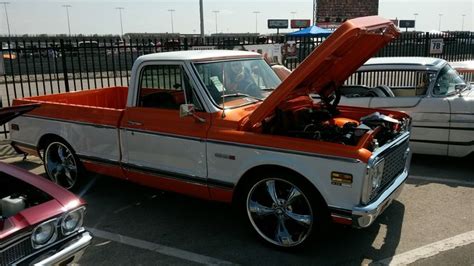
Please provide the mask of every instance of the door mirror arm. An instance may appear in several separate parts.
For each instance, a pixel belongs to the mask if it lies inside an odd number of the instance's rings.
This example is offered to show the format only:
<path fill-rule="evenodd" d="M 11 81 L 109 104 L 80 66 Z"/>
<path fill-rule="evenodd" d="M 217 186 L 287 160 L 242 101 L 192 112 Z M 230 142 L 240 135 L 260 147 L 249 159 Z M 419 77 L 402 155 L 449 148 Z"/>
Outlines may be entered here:
<path fill-rule="evenodd" d="M 206 119 L 203 118 L 198 116 L 196 113 L 194 104 L 181 104 L 180 107 L 180 117 L 184 117 L 191 116 L 197 121 L 204 123 L 206 122 Z"/>

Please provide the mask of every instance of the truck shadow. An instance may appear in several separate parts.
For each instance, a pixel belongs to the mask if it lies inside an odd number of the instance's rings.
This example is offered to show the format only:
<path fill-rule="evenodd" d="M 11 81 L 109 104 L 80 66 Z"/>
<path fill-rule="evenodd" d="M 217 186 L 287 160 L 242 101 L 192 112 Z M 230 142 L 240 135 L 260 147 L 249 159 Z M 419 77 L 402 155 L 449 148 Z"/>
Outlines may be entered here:
<path fill-rule="evenodd" d="M 235 209 L 226 204 L 206 201 L 144 187 L 120 180 L 101 176 L 83 196 L 88 203 L 88 215 L 85 222 L 86 226 L 168 246 L 245 265 L 348 265 L 366 264 L 393 256 L 399 244 L 405 208 L 402 203 L 395 201 L 376 221 L 371 227 L 359 230 L 348 227 L 332 225 L 326 236 L 316 238 L 303 248 L 289 252 L 276 249 L 259 240 L 257 236 L 237 213 Z M 111 254 L 111 256 L 121 256 L 121 254 Z M 102 247 L 92 247 L 97 250 Z M 141 262 L 138 257 L 136 263 Z"/>

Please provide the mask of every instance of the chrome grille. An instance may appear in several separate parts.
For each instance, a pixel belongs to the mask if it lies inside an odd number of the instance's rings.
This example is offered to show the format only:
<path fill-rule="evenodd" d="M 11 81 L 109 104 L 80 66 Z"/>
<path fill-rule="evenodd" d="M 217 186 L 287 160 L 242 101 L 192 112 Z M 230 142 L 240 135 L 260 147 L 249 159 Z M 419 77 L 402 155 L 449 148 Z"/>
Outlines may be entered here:
<path fill-rule="evenodd" d="M 384 166 L 383 174 L 381 183 L 379 187 L 371 193 L 370 200 L 374 199 L 377 196 L 390 184 L 392 180 L 393 180 L 402 173 L 405 167 L 407 158 L 406 156 L 406 152 L 409 146 L 408 139 L 406 141 L 395 147 L 383 155 L 384 161 L 385 161 Z"/>
<path fill-rule="evenodd" d="M 22 239 L 17 242 L 12 244 L 12 246 L 7 247 L 3 250 L 0 251 L 0 265 L 2 266 L 6 265 L 10 265 L 16 261 L 17 261 L 33 253 L 34 251 L 31 242 L 30 236 L 29 236 Z"/>

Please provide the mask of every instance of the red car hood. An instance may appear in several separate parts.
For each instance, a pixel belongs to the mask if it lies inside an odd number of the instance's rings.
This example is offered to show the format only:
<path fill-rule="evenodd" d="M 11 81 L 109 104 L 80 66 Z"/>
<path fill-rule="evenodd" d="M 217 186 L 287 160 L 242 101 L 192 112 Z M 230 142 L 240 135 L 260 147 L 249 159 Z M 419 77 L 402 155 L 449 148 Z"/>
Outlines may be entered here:
<path fill-rule="evenodd" d="M 324 96 L 329 96 L 355 71 L 365 62 L 384 46 L 399 35 L 399 31 L 391 21 L 377 16 L 368 16 L 349 20 L 344 23 L 307 57 L 278 87 L 248 118 L 244 123 L 244 128 L 251 128 L 258 124 L 269 115 L 273 113 L 277 106 L 290 99 L 303 95 L 314 93 Z"/>
<path fill-rule="evenodd" d="M 85 204 L 81 199 L 65 189 L 44 178 L 31 173 L 15 166 L 3 163 L 0 163 L 0 171 L 5 173 L 33 186 L 51 196 L 52 200 L 47 201 L 38 205 L 28 208 L 9 218 L 0 222 L 0 240 L 10 236 L 16 232 L 33 225 L 54 217 L 69 210 L 73 209 Z"/>

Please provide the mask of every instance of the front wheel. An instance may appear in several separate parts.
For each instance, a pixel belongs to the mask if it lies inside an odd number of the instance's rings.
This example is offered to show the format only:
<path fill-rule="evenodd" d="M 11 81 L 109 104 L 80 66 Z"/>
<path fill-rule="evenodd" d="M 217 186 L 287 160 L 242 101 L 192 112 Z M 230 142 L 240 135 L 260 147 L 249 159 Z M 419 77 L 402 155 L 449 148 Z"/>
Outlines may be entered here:
<path fill-rule="evenodd" d="M 263 178 L 249 186 L 245 203 L 246 210 L 249 221 L 253 228 L 264 240 L 273 245 L 283 248 L 292 248 L 300 246 L 309 240 L 316 228 L 320 226 L 325 218 L 316 199 L 309 188 L 305 187 L 303 183 L 298 182 L 292 178 L 275 178 Z"/>
<path fill-rule="evenodd" d="M 45 150 L 43 157 L 45 170 L 50 180 L 59 185 L 69 190 L 73 190 L 74 188 L 78 187 L 79 183 L 80 168 L 79 161 L 71 148 L 66 144 L 59 141 L 55 141 L 48 144 Z"/>

